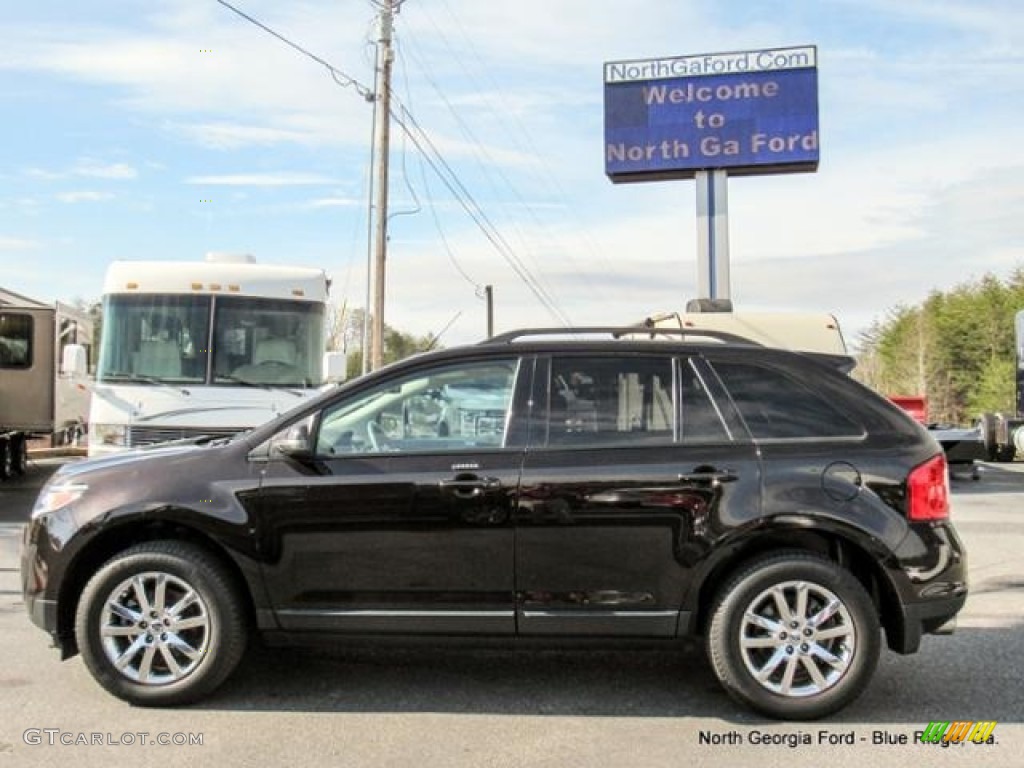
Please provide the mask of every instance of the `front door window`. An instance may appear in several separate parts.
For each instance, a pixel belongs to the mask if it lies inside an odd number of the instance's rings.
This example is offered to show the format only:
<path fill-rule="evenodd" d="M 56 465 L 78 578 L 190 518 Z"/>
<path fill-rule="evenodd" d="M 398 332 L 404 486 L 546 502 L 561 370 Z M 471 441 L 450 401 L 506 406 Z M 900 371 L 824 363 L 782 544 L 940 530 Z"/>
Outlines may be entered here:
<path fill-rule="evenodd" d="M 316 455 L 321 456 L 356 454 L 430 452 L 461 452 L 504 447 L 516 369 L 514 360 L 456 365 L 433 369 L 384 384 L 355 398 L 342 401 L 324 412 L 316 443 Z"/>

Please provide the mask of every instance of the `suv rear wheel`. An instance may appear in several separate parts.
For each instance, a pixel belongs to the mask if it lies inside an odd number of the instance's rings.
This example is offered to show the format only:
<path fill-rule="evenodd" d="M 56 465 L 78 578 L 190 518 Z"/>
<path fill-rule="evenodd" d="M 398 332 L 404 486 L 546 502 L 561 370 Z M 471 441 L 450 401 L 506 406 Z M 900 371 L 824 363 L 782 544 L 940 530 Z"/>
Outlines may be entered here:
<path fill-rule="evenodd" d="M 245 619 L 233 581 L 221 564 L 204 550 L 184 542 L 158 541 L 137 545 L 108 561 L 87 584 L 80 599 L 76 617 L 76 635 L 83 658 L 93 677 L 111 693 L 134 704 L 150 706 L 185 704 L 209 694 L 229 676 L 241 659 L 246 645 Z"/>
<path fill-rule="evenodd" d="M 736 699 L 771 717 L 795 720 L 817 719 L 844 707 L 864 690 L 876 666 L 880 649 L 880 628 L 874 606 L 861 584 L 846 570 L 821 557 L 803 552 L 783 552 L 757 560 L 741 570 L 720 592 L 713 609 L 708 636 L 708 652 L 711 663 L 723 687 Z"/>

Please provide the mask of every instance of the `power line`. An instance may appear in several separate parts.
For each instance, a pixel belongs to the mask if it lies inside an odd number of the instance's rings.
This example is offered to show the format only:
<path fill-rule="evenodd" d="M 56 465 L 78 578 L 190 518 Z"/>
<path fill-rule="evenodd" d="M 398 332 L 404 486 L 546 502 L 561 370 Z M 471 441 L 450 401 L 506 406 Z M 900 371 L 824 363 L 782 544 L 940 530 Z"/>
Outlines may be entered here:
<path fill-rule="evenodd" d="M 572 324 L 568 317 L 561 311 L 548 293 L 517 255 L 467 189 L 408 110 L 402 107 L 401 115 L 392 110 L 392 118 L 406 133 L 444 184 L 498 252 L 541 303 L 559 323 L 568 326 Z"/>
<path fill-rule="evenodd" d="M 420 169 L 430 211 L 437 231 L 447 256 L 458 274 L 467 282 L 474 287 L 477 297 L 481 296 L 482 286 L 469 275 L 456 258 L 441 225 L 426 176 L 425 159 L 421 153 L 420 157 L 421 161 Z"/>
<path fill-rule="evenodd" d="M 570 327 L 571 321 L 559 308 L 547 291 L 518 256 L 494 225 L 409 111 L 402 106 L 403 119 L 393 109 L 389 109 L 390 117 L 395 120 L 418 149 L 423 157 L 485 236 L 534 295 L 559 323 Z M 320 57 L 281 34 L 225 0 L 215 0 L 221 5 L 327 69 L 336 83 L 344 87 L 351 87 L 370 102 L 376 103 L 377 97 L 374 91 Z M 392 7 L 396 12 L 406 0 L 392 0 Z M 376 7 L 382 7 L 380 0 L 370 0 Z M 419 138 L 410 127 L 410 122 L 418 133 Z"/>
<path fill-rule="evenodd" d="M 236 14 L 327 69 L 335 81 L 343 87 L 351 87 L 368 101 L 376 100 L 374 91 L 320 57 L 314 54 L 225 0 L 215 0 L 220 4 Z"/>
<path fill-rule="evenodd" d="M 465 138 L 475 149 L 474 155 L 480 170 L 488 181 L 493 192 L 500 197 L 504 194 L 503 190 L 510 192 L 515 202 L 528 214 L 529 218 L 536 226 L 536 230 L 553 245 L 553 240 L 533 205 L 525 199 L 486 146 L 455 107 L 437 82 L 431 75 L 425 59 L 419 59 L 420 75 L 425 78 L 453 118 Z M 466 66 L 457 50 L 450 43 L 444 29 L 439 26 L 428 11 L 423 7 L 423 13 L 433 26 L 448 53 L 449 58 L 460 65 L 468 79 L 478 86 L 478 90 L 482 95 L 499 90 L 493 80 L 488 88 L 479 87 L 475 72 Z M 588 284 L 594 287 L 590 277 L 579 269 L 571 254 L 567 252 L 563 254 L 567 264 L 573 271 L 578 279 L 578 284 Z M 514 219 L 511 226 L 525 246 L 526 255 L 532 257 L 531 248 L 523 228 Z M 481 102 L 494 114 L 489 98 L 485 96 Z M 508 115 L 502 115 L 501 124 L 509 117 L 514 118 L 514 110 L 510 110 Z M 533 156 L 538 156 L 537 148 L 530 146 Z M 541 267 L 533 260 L 535 268 L 541 273 Z M 480 61 L 480 71 L 487 71 Z M 501 184 L 496 183 L 494 176 Z"/>
<path fill-rule="evenodd" d="M 426 199 L 436 231 L 440 238 L 446 254 L 456 271 L 466 282 L 473 286 L 475 295 L 481 299 L 483 295 L 483 286 L 472 278 L 457 260 L 442 226 L 427 177 L 425 157 L 420 152 L 419 157 L 420 177 L 422 181 Z M 408 78 L 408 68 L 405 61 L 404 46 L 400 45 L 397 49 L 398 59 L 401 65 L 401 74 L 407 100 L 411 106 L 412 100 L 412 94 Z M 403 152 L 405 147 L 404 139 L 408 138 L 403 134 Z M 406 181 L 412 188 L 410 181 L 407 176 Z M 403 154 L 403 173 L 405 167 Z"/>
<path fill-rule="evenodd" d="M 494 116 L 499 117 L 498 124 L 513 143 L 540 159 L 541 154 L 534 140 L 520 119 L 517 111 L 496 107 L 494 96 L 502 98 L 501 88 L 494 78 L 490 67 L 485 64 L 479 53 L 475 37 L 469 34 L 447 0 L 439 0 L 451 21 L 441 23 L 431 13 L 432 4 L 417 6 L 431 24 L 450 56 L 460 67 L 466 77 L 481 95 L 481 102 Z M 589 228 L 578 215 L 578 207 L 572 204 L 557 175 L 551 172 L 552 164 L 542 162 L 535 178 L 547 185 L 557 199 L 563 202 L 566 215 L 579 224 L 572 231 L 582 242 L 584 250 L 608 272 L 614 272 L 617 268 L 596 245 L 589 233 Z M 592 280 L 593 262 L 586 271 L 580 267 L 571 250 L 566 249 L 563 254 L 575 274 L 595 292 L 604 294 L 604 289 Z M 501 173 L 504 181 L 551 243 L 555 242 L 534 207 L 524 200 L 509 180 Z M 454 46 L 448 36 L 447 30 L 453 30 L 461 36 L 461 47 Z M 466 62 L 463 58 L 462 51 L 468 51 L 472 61 Z M 426 63 L 421 60 L 421 66 L 426 70 Z M 436 91 L 439 87 L 431 80 Z"/>

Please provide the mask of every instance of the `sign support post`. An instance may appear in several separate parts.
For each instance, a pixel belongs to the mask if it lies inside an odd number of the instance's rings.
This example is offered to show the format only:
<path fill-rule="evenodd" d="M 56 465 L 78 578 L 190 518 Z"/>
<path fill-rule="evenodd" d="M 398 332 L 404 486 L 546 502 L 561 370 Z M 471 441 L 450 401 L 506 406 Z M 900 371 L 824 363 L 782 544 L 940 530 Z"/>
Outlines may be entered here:
<path fill-rule="evenodd" d="M 698 171 L 695 176 L 696 183 L 698 287 L 698 298 L 731 300 L 729 239 L 728 234 L 728 176 L 724 168 L 710 171 Z"/>

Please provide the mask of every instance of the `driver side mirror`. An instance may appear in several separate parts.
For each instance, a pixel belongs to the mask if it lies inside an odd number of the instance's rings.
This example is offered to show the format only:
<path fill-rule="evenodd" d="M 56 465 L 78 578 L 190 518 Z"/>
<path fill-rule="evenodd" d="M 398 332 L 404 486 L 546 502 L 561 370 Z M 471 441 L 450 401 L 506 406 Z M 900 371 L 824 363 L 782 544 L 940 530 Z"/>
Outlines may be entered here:
<path fill-rule="evenodd" d="M 310 443 L 309 430 L 305 422 L 293 426 L 280 437 L 273 440 L 271 446 L 271 454 L 299 460 L 307 460 L 312 458 L 313 452 Z"/>

